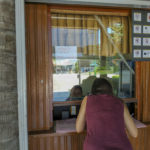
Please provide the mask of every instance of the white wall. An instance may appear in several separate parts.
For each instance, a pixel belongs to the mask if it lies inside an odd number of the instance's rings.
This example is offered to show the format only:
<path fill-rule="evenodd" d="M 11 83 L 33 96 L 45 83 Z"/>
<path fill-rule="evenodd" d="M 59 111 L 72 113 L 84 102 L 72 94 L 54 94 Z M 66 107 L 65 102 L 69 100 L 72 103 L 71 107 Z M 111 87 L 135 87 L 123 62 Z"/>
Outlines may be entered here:
<path fill-rule="evenodd" d="M 97 7 L 97 5 L 101 6 L 99 5 L 108 6 L 123 6 L 127 7 L 140 8 L 150 8 L 150 1 L 148 0 L 24 0 L 27 2 L 33 2 L 48 3 L 64 4 L 79 4 L 83 5 L 81 4 L 86 5 L 96 5 Z"/>

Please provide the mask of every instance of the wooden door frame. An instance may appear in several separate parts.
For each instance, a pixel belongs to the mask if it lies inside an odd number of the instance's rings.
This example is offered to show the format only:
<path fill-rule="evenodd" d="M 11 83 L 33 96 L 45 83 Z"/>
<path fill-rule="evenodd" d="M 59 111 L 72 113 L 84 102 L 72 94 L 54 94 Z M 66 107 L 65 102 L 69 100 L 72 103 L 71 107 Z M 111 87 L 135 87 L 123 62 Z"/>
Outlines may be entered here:
<path fill-rule="evenodd" d="M 25 4 L 24 0 L 15 0 L 15 14 L 16 32 L 16 50 L 17 76 L 17 84 L 18 102 L 18 114 L 19 138 L 19 149 L 22 150 L 28 150 L 28 140 L 27 121 L 27 101 L 26 82 L 26 58 L 25 39 L 25 19 L 24 10 Z"/>
<path fill-rule="evenodd" d="M 27 117 L 27 97 L 26 72 L 26 57 L 25 38 L 25 1 L 23 0 L 15 0 L 15 8 L 16 30 L 16 43 L 17 67 L 17 76 L 18 100 L 18 114 L 19 132 L 19 149 L 22 150 L 28 150 L 28 136 Z"/>

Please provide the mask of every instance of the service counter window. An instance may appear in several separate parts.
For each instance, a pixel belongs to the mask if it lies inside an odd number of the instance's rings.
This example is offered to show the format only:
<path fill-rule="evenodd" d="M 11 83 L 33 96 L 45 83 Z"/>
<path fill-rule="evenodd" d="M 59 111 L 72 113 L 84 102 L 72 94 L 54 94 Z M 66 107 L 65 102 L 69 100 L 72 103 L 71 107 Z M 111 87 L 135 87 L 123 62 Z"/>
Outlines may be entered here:
<path fill-rule="evenodd" d="M 108 79 L 111 83 L 113 87 L 115 95 L 122 98 L 130 98 L 134 97 L 134 63 L 131 59 L 130 36 L 130 16 L 116 16 L 83 14 L 63 13 L 59 13 L 55 12 L 51 14 L 51 22 L 52 44 L 53 68 L 53 92 L 54 116 L 54 120 L 57 120 L 69 118 L 76 117 L 79 109 L 79 105 L 82 100 L 84 96 L 91 94 L 91 87 L 93 82 L 96 77 L 104 77 Z"/>

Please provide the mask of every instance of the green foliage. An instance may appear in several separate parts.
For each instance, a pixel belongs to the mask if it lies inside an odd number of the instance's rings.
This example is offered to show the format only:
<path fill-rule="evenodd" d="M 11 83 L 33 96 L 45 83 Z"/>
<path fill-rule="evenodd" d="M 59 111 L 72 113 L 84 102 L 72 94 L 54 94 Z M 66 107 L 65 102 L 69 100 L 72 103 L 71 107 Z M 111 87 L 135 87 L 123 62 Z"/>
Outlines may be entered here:
<path fill-rule="evenodd" d="M 75 64 L 75 73 L 78 73 L 79 71 L 79 69 L 78 60 Z"/>
<path fill-rule="evenodd" d="M 111 33 L 110 34 L 113 40 L 118 41 L 122 40 L 121 39 L 122 36 L 123 38 L 123 31 L 122 33 L 123 29 L 123 25 L 119 24 L 114 24 L 111 28 Z"/>
<path fill-rule="evenodd" d="M 115 75 L 111 77 L 113 78 L 111 79 L 119 79 L 119 75 Z"/>

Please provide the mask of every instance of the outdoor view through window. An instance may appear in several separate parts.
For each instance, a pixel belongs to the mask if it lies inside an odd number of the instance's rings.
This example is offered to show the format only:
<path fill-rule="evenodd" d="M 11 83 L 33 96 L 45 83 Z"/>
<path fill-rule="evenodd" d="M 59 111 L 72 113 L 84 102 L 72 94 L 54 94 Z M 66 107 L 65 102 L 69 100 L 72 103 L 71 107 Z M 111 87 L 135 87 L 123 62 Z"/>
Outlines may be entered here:
<path fill-rule="evenodd" d="M 131 60 L 131 51 L 129 41 L 129 29 L 129 24 L 130 22 L 129 17 L 111 16 L 98 16 L 88 15 L 70 14 L 66 14 L 52 13 L 51 17 L 52 25 L 52 37 L 53 71 L 53 101 L 58 101 L 79 100 L 90 93 L 91 89 L 91 85 L 96 77 L 104 77 L 108 79 L 112 84 L 114 89 L 114 94 L 120 97 L 133 97 L 134 92 L 133 89 L 133 76 L 132 69 L 134 69 L 134 64 Z M 79 91 L 74 91 L 76 87 Z"/>

